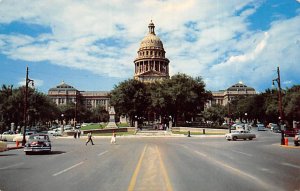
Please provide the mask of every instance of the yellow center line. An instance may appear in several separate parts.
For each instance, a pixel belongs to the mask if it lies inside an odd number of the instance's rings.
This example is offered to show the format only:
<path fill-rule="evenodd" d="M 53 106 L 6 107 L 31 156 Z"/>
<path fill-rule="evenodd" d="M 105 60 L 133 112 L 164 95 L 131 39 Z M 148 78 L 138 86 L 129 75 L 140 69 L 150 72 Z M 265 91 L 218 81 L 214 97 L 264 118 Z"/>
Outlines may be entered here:
<path fill-rule="evenodd" d="M 171 185 L 170 180 L 168 175 L 164 164 L 159 151 L 158 147 L 156 145 L 156 149 L 159 157 L 160 165 L 161 166 L 164 179 L 164 180 L 166 184 L 166 188 L 168 191 L 172 191 L 173 190 Z"/>
<path fill-rule="evenodd" d="M 143 158 L 144 157 L 147 146 L 147 144 L 144 148 L 144 149 L 139 159 L 138 163 L 131 179 L 128 189 L 128 191 L 133 191 L 135 186 L 138 174 L 140 170 Z"/>

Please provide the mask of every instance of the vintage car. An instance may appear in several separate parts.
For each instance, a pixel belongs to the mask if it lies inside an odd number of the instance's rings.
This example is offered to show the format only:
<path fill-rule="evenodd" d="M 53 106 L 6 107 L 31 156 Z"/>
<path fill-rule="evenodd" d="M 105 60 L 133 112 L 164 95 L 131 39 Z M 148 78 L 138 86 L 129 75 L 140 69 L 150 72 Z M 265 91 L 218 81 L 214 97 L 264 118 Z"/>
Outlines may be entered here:
<path fill-rule="evenodd" d="M 14 133 L 16 132 L 11 131 L 8 131 L 4 132 L 4 133 L 0 135 L 0 140 L 3 141 L 13 141 L 14 137 L 15 137 L 19 134 Z"/>
<path fill-rule="evenodd" d="M 61 136 L 62 134 L 61 128 L 55 128 L 57 129 L 49 130 L 47 133 L 50 135 L 57 136 Z"/>
<path fill-rule="evenodd" d="M 232 132 L 225 135 L 225 137 L 228 141 L 232 140 L 234 141 L 238 139 L 242 139 L 245 140 L 247 139 L 252 140 L 253 138 L 257 138 L 255 137 L 257 136 L 249 131 L 245 130 L 235 130 L 237 131 L 232 131 Z"/>
<path fill-rule="evenodd" d="M 265 131 L 266 129 L 264 125 L 262 124 L 257 124 L 257 131 Z"/>
<path fill-rule="evenodd" d="M 48 134 L 33 134 L 29 136 L 28 141 L 25 145 L 24 147 L 24 151 L 26 155 L 31 153 L 34 152 L 51 152 L 51 142 L 49 137 Z"/>

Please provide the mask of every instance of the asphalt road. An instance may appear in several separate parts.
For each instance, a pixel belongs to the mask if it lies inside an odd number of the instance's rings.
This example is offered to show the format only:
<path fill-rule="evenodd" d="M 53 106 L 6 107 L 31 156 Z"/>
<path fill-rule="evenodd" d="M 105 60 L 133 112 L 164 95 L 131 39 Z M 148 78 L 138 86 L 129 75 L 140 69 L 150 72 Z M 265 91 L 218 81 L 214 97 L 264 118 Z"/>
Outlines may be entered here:
<path fill-rule="evenodd" d="M 168 137 L 163 138 L 145 137 L 117 137 L 117 144 L 111 146 L 109 138 L 100 138 L 94 139 L 95 145 L 86 146 L 83 139 L 78 140 L 62 138 L 52 139 L 53 149 L 52 154 L 45 154 L 25 155 L 21 149 L 8 151 L 0 153 L 0 191 L 7 191 L 26 190 L 24 191 L 58 190 L 63 191 L 70 190 L 74 191 L 78 190 L 99 191 L 108 190 L 112 191 L 135 190 L 156 190 L 203 191 L 212 190 L 216 191 L 237 190 L 249 191 L 276 190 L 293 191 L 300 190 L 300 149 L 286 148 L 279 146 L 280 135 L 266 131 L 257 133 L 257 139 L 250 141 L 227 141 L 223 138 L 184 137 L 180 138 Z"/>

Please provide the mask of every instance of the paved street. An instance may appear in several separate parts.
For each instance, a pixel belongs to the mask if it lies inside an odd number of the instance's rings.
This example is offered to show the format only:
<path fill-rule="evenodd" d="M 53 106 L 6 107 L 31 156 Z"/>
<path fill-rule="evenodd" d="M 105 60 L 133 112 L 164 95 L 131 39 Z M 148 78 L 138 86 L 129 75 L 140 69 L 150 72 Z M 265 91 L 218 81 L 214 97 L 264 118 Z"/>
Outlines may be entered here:
<path fill-rule="evenodd" d="M 95 145 L 85 146 L 84 139 L 78 140 L 67 138 L 52 138 L 53 150 L 52 154 L 32 155 L 26 156 L 21 149 L 8 151 L 0 153 L 0 191 L 30 190 L 34 191 L 43 190 L 98 190 L 117 190 L 177 190 L 181 191 L 192 190 L 212 190 L 216 191 L 229 190 L 255 191 L 260 190 L 278 190 L 293 191 L 300 190 L 300 149 L 294 148 L 284 148 L 279 145 L 281 135 L 266 131 L 257 134 L 257 139 L 252 141 L 227 141 L 223 138 L 185 137 L 178 138 L 172 137 L 159 138 L 151 137 L 117 137 L 117 145 L 110 145 L 110 138 L 94 138 Z"/>

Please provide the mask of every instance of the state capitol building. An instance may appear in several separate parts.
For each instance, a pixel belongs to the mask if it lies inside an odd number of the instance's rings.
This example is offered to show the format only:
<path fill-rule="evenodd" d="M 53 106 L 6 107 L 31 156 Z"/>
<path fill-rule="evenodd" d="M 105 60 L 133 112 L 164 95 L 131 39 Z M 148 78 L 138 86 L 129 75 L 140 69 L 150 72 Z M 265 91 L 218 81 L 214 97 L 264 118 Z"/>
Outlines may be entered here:
<path fill-rule="evenodd" d="M 155 33 L 155 24 L 151 21 L 148 26 L 148 33 L 142 40 L 139 48 L 137 52 L 137 57 L 134 61 L 134 79 L 138 80 L 145 83 L 150 83 L 155 81 L 159 81 L 170 78 L 169 73 L 169 59 L 165 57 L 166 52 L 164 49 L 163 44 L 159 37 Z M 84 104 L 87 109 L 91 109 L 96 107 L 99 105 L 103 106 L 108 111 L 110 99 L 108 91 L 82 91 L 78 90 L 72 86 L 63 82 L 55 87 L 49 89 L 48 94 L 51 100 L 58 105 L 61 105 L 73 102 L 74 104 L 77 100 L 78 96 L 82 99 Z M 212 92 L 213 98 L 207 105 L 208 107 L 214 104 L 227 105 L 227 103 L 233 99 L 238 96 L 244 96 L 256 94 L 255 89 L 247 86 L 241 83 L 238 83 L 225 90 L 221 90 L 217 92 Z"/>

